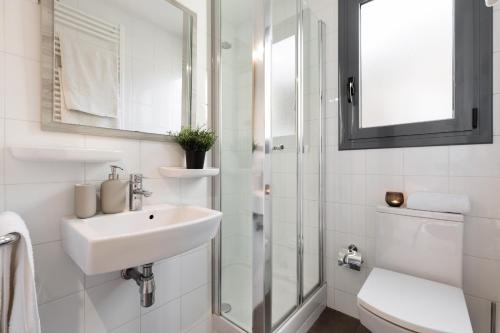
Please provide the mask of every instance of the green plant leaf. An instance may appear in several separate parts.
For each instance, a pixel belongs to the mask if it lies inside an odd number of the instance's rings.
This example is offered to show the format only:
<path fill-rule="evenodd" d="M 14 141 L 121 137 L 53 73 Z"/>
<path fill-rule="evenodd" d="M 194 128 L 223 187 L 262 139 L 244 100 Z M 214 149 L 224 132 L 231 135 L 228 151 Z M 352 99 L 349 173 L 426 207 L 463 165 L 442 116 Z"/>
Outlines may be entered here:
<path fill-rule="evenodd" d="M 211 130 L 203 129 L 199 128 L 183 127 L 179 133 L 174 134 L 175 141 L 186 151 L 190 151 L 205 152 L 211 149 L 215 142 L 217 138 L 216 134 Z"/>

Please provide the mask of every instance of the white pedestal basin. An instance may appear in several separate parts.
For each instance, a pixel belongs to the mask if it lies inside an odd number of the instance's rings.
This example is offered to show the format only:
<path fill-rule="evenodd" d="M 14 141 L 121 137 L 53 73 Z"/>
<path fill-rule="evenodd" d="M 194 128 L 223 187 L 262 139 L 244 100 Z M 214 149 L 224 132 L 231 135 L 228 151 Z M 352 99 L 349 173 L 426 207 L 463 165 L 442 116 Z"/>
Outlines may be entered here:
<path fill-rule="evenodd" d="M 142 211 L 129 211 L 117 214 L 99 215 L 86 219 L 79 219 L 75 217 L 63 218 L 61 228 L 64 250 L 75 261 L 85 274 L 91 275 L 115 271 L 148 263 L 153 262 L 180 254 L 203 244 L 215 237 L 222 217 L 222 213 L 211 209 L 193 206 L 176 206 L 164 204 L 158 205 L 144 206 Z"/>

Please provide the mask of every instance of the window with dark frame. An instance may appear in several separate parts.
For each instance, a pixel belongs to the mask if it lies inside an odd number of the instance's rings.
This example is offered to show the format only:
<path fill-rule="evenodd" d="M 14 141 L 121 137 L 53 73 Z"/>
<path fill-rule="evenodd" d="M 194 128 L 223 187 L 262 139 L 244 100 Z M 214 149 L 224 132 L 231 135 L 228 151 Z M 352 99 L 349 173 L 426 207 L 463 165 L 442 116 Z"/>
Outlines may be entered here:
<path fill-rule="evenodd" d="M 401 123 L 387 121 L 388 125 L 380 124 L 376 126 L 362 126 L 361 95 L 362 77 L 360 56 L 361 10 L 363 5 L 385 0 L 339 0 L 339 149 L 341 150 L 465 144 L 492 143 L 493 137 L 492 119 L 493 79 L 493 26 L 492 9 L 486 7 L 482 1 L 472 0 L 453 0 L 453 9 L 450 14 L 453 24 L 453 70 L 452 95 L 453 117 L 436 117 L 437 120 Z M 429 74 L 429 85 L 435 80 Z M 383 19 L 391 20 L 391 14 Z M 395 83 L 403 86 L 406 82 Z"/>

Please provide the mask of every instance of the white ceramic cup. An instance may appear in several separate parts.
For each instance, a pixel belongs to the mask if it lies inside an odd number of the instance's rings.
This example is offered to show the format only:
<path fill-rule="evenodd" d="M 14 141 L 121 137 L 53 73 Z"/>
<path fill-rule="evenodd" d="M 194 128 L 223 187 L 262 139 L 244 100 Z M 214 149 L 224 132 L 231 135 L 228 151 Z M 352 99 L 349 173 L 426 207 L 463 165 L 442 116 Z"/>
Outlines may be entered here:
<path fill-rule="evenodd" d="M 95 185 L 91 184 L 75 184 L 75 215 L 79 218 L 88 218 L 93 216 L 96 214 L 96 210 L 97 194 Z"/>

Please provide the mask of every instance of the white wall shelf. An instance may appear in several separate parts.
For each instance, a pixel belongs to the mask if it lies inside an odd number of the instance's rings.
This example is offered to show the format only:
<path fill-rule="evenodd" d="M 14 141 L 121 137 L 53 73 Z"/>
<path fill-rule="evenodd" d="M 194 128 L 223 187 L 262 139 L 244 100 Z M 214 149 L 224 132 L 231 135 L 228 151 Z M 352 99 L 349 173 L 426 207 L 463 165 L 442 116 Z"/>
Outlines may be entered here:
<path fill-rule="evenodd" d="M 18 146 L 11 146 L 9 149 L 12 156 L 19 160 L 32 161 L 43 161 L 48 162 L 52 161 L 65 162 L 77 162 L 100 163 L 119 161 L 123 158 L 123 151 L 110 149 L 108 150 L 101 149 L 81 148 L 54 147 Z"/>
<path fill-rule="evenodd" d="M 219 169 L 217 168 L 192 169 L 187 169 L 183 167 L 160 167 L 159 170 L 160 174 L 164 177 L 171 178 L 198 178 L 215 176 L 219 174 Z"/>

